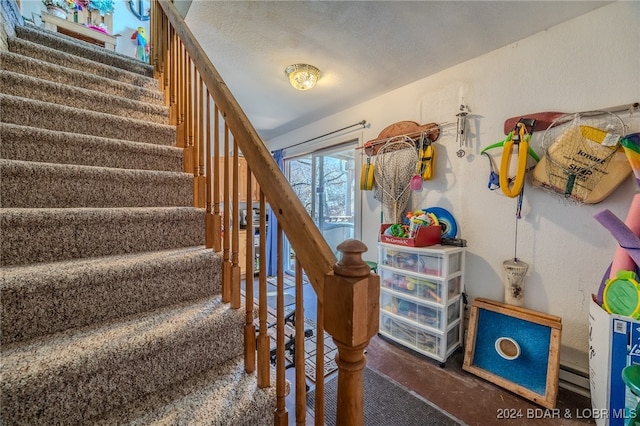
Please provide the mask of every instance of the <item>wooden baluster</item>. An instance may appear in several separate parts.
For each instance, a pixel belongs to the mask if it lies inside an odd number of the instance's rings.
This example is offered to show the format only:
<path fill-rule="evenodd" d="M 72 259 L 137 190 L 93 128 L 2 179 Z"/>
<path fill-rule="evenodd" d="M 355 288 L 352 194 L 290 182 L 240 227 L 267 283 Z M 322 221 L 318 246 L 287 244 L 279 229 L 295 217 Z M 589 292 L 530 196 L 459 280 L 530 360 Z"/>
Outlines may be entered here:
<path fill-rule="evenodd" d="M 187 173 L 193 173 L 194 152 L 193 151 L 193 111 L 192 102 L 193 98 L 192 75 L 192 71 L 191 62 L 188 53 L 185 52 L 184 61 L 186 82 L 185 80 L 185 135 L 183 162 L 183 170 Z"/>
<path fill-rule="evenodd" d="M 172 61 L 173 66 L 172 67 L 173 80 L 172 82 L 173 88 L 171 92 L 171 96 L 173 97 L 174 121 L 176 125 L 179 123 L 179 61 L 179 51 L 180 41 L 178 35 L 174 32 L 174 37 Z"/>
<path fill-rule="evenodd" d="M 245 308 L 246 318 L 244 332 L 244 348 L 245 370 L 248 374 L 256 370 L 256 333 L 253 314 L 254 310 L 254 253 L 253 211 L 250 199 L 247 200 L 246 230 L 247 234 L 246 243 L 245 285 Z M 247 193 L 250 194 L 252 189 L 251 174 L 251 170 L 247 166 Z"/>
<path fill-rule="evenodd" d="M 295 413 L 297 425 L 306 425 L 306 387 L 305 354 L 305 334 L 303 284 L 303 271 L 300 262 L 296 261 L 295 270 L 295 351 L 294 355 L 295 373 Z M 316 364 L 322 366 L 325 364 Z"/>
<path fill-rule="evenodd" d="M 181 53 L 181 63 L 180 65 L 182 69 L 182 116 L 182 147 L 184 148 L 183 161 L 183 171 L 189 173 L 187 154 L 189 147 L 188 141 L 189 137 L 189 112 L 188 101 L 189 97 L 188 93 L 189 89 L 188 75 L 188 71 L 186 59 L 187 52 L 184 46 L 182 46 Z"/>
<path fill-rule="evenodd" d="M 214 135 L 213 158 L 213 227 L 214 231 L 213 238 L 213 247 L 214 251 L 219 252 L 221 251 L 222 239 L 222 222 L 220 212 L 220 141 L 219 118 L 220 116 L 218 106 L 214 103 Z"/>
<path fill-rule="evenodd" d="M 205 178 L 205 159 L 207 155 L 207 149 L 205 146 L 204 119 L 205 110 L 204 105 L 205 100 L 204 97 L 204 83 L 200 75 L 200 80 L 199 97 L 200 101 L 199 110 L 199 133 L 200 137 L 199 142 L 199 148 L 198 163 L 199 175 L 198 173 L 199 181 L 198 187 L 199 189 L 199 197 L 200 201 L 198 205 L 200 207 L 205 207 L 206 200 L 205 199 Z M 206 142 L 208 145 L 208 138 Z"/>
<path fill-rule="evenodd" d="M 162 47 L 162 70 L 161 68 L 162 76 L 162 86 L 161 90 L 165 93 L 165 98 L 167 98 L 166 94 L 169 85 L 170 63 L 168 59 L 170 54 L 171 30 L 171 26 L 167 19 L 163 20 Z M 168 106 L 168 101 L 169 100 L 165 99 L 165 106 Z"/>
<path fill-rule="evenodd" d="M 334 266 L 334 274 L 325 276 L 323 300 L 333 301 L 325 306 L 325 326 L 339 350 L 336 359 L 338 369 L 337 418 L 341 424 L 352 425 L 363 425 L 363 370 L 366 364 L 364 351 L 370 339 L 378 332 L 379 320 L 379 276 L 371 273 L 369 266 L 362 259 L 360 255 L 368 249 L 362 242 L 355 240 L 347 240 L 336 247 L 342 253 L 342 257 Z"/>
<path fill-rule="evenodd" d="M 194 133 L 193 132 L 194 129 L 193 124 L 194 123 L 193 116 L 193 75 L 192 62 L 189 53 L 185 51 L 186 84 L 186 113 L 187 127 L 186 125 L 187 132 L 186 134 L 187 138 L 185 144 L 190 148 L 190 158 L 187 164 L 187 172 L 192 172 L 193 156 L 193 146 L 194 142 L 193 137 Z"/>
<path fill-rule="evenodd" d="M 193 189 L 194 193 L 194 206 L 201 208 L 205 207 L 205 191 L 204 160 L 205 156 L 204 137 L 203 125 L 204 115 L 204 105 L 203 100 L 204 84 L 202 78 L 198 72 L 198 87 L 197 106 L 196 111 L 197 115 L 196 138 L 194 161 L 194 185 Z"/>
<path fill-rule="evenodd" d="M 183 60 L 184 52 L 184 46 L 180 40 L 177 47 L 177 64 L 176 62 L 177 70 L 177 115 L 176 138 L 176 146 L 184 148 L 185 147 L 184 140 L 185 125 L 184 120 L 185 117 L 184 112 L 184 92 L 185 87 L 184 64 Z"/>
<path fill-rule="evenodd" d="M 212 193 L 214 190 L 212 168 L 212 158 L 211 151 L 212 147 L 211 134 L 211 98 L 208 88 L 206 88 L 205 97 L 206 133 L 204 145 L 205 165 L 205 246 L 208 248 L 213 248 L 215 239 L 214 234 L 220 231 L 215 228 L 215 222 L 212 210 Z"/>
<path fill-rule="evenodd" d="M 241 305 L 241 292 L 240 294 L 241 269 L 239 263 L 239 187 L 238 164 L 239 151 L 237 142 L 234 137 L 232 163 L 232 186 L 233 190 L 232 201 L 232 216 L 231 220 L 232 236 L 232 249 L 231 292 L 231 308 L 238 309 Z"/>
<path fill-rule="evenodd" d="M 231 301 L 231 254 L 230 250 L 231 236 L 230 220 L 229 191 L 229 129 L 225 121 L 224 135 L 224 139 L 223 174 L 223 196 L 222 200 L 223 208 L 223 214 L 222 219 L 224 236 L 223 241 L 223 287 L 222 298 L 223 302 L 228 303 Z"/>
<path fill-rule="evenodd" d="M 199 202 L 199 190 L 198 186 L 199 168 L 199 150 L 200 146 L 199 141 L 199 106 L 199 86 L 197 70 L 193 66 L 192 68 L 193 63 L 190 59 L 191 74 L 193 79 L 190 89 L 192 99 L 190 103 L 192 112 L 191 113 L 191 119 L 192 135 L 191 139 L 192 153 L 192 160 L 190 166 L 190 171 L 193 175 L 192 188 L 193 207 L 200 207 Z"/>
<path fill-rule="evenodd" d="M 285 401 L 286 396 L 285 391 L 286 382 L 285 381 L 285 360 L 284 305 L 284 287 L 282 257 L 283 251 L 283 240 L 282 229 L 278 223 L 277 232 L 277 256 L 278 262 L 276 278 L 276 375 L 276 409 L 274 413 L 274 426 L 283 426 L 288 425 L 288 413 Z"/>
<path fill-rule="evenodd" d="M 177 90 L 177 75 L 176 71 L 177 57 L 177 36 L 173 27 L 170 27 L 170 39 L 168 60 L 169 66 L 169 80 L 167 93 L 165 95 L 165 102 L 168 102 L 169 110 L 169 124 L 173 125 L 177 125 L 178 121 L 177 114 L 176 96 Z"/>
<path fill-rule="evenodd" d="M 260 200 L 259 204 L 260 208 L 259 249 L 259 301 L 258 305 L 259 327 L 259 333 L 257 342 L 258 374 L 258 387 L 265 388 L 270 386 L 270 339 L 268 333 L 267 315 L 268 311 L 267 292 L 266 253 L 266 235 L 267 231 L 266 224 L 266 205 L 264 193 L 260 190 Z"/>
<path fill-rule="evenodd" d="M 156 30 L 157 29 L 158 32 L 157 36 L 154 41 L 155 45 L 154 72 L 153 77 L 158 79 L 158 85 L 160 89 L 159 79 L 161 78 L 162 59 L 162 55 L 161 53 L 162 49 L 161 44 L 162 36 L 162 32 L 165 25 L 165 21 L 164 17 L 158 21 Z M 92 21 L 90 15 L 87 19 L 87 24 Z"/>
<path fill-rule="evenodd" d="M 153 77 L 157 79 L 158 58 L 156 46 L 158 45 L 158 41 L 161 36 L 161 28 L 158 24 L 158 14 L 159 8 L 157 4 L 153 2 L 150 8 L 150 20 L 149 24 L 150 32 L 150 39 L 151 47 L 150 62 L 153 67 Z M 77 23 L 78 19 L 78 11 L 74 12 L 74 19 Z M 19 0 L 17 3 L 19 4 Z"/>
<path fill-rule="evenodd" d="M 324 426 L 325 399 L 324 387 L 324 312 L 323 305 L 319 298 L 317 298 L 316 327 L 316 362 L 315 383 L 314 422 L 316 426 Z"/>
<path fill-rule="evenodd" d="M 183 126 L 183 101 L 182 97 L 183 79 L 182 56 L 182 42 L 178 36 L 177 40 L 176 53 L 176 94 L 177 116 L 176 115 L 177 123 L 177 133 L 176 137 L 178 142 L 177 146 L 183 147 L 183 138 L 182 134 Z"/>
<path fill-rule="evenodd" d="M 161 27 L 162 26 L 158 25 L 160 19 L 164 19 L 164 13 L 156 0 L 151 4 L 150 13 L 150 19 L 151 43 L 150 62 L 154 67 L 154 78 L 157 77 L 156 71 L 158 64 L 159 60 L 157 51 L 156 47 L 158 44 L 159 37 L 161 36 Z M 19 4 L 19 0 L 17 3 Z"/>
<path fill-rule="evenodd" d="M 161 91 L 165 91 L 164 79 L 165 51 L 167 34 L 165 31 L 169 23 L 167 21 L 163 15 L 157 15 L 161 18 L 156 22 L 150 25 L 151 34 L 155 43 L 151 45 L 152 49 L 149 56 L 149 61 L 153 66 L 153 77 L 158 80 L 158 87 Z"/>
<path fill-rule="evenodd" d="M 149 29 L 150 33 L 149 35 L 149 39 L 151 46 L 155 46 L 157 42 L 158 33 L 158 29 L 156 24 L 157 18 L 157 6 L 155 1 L 151 1 L 149 11 L 150 15 L 149 24 Z M 150 64 L 154 66 L 155 71 L 156 60 L 155 62 L 155 49 L 150 47 Z M 16 0 L 16 3 L 20 9 L 20 0 Z M 77 10 L 74 14 L 75 16 L 74 20 L 77 22 Z"/>

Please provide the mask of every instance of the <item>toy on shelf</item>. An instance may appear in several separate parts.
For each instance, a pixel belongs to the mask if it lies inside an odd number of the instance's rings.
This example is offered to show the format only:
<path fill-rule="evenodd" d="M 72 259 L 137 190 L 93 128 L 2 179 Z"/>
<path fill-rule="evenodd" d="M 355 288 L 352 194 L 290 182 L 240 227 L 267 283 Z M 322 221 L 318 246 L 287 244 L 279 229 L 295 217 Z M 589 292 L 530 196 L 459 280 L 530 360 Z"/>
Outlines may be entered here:
<path fill-rule="evenodd" d="M 414 238 L 416 234 L 418 229 L 423 226 L 439 226 L 439 223 L 436 216 L 432 213 L 428 213 L 423 210 L 419 210 L 415 212 L 411 212 L 407 214 L 407 219 L 409 223 L 409 231 L 408 238 Z"/>
<path fill-rule="evenodd" d="M 429 212 L 425 209 L 421 209 L 413 212 L 409 212 L 404 219 L 402 224 L 398 223 L 392 224 L 384 230 L 384 235 L 402 238 L 415 238 L 419 228 L 426 226 L 438 226 L 439 222 L 437 217 L 434 213 Z"/>
<path fill-rule="evenodd" d="M 385 231 L 385 235 L 403 238 L 407 238 L 407 233 L 405 228 L 403 225 L 399 224 L 391 224 Z"/>

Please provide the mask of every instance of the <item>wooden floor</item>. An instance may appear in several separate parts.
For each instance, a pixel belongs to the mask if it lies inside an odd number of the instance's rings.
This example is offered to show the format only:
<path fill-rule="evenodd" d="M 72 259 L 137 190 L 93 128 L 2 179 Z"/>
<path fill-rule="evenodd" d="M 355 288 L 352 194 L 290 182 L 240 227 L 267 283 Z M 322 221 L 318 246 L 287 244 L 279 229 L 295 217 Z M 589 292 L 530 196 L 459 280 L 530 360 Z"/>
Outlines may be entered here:
<path fill-rule="evenodd" d="M 500 425 L 525 425 L 529 426 L 560 425 L 567 426 L 594 425 L 595 421 L 591 417 L 590 399 L 561 388 L 558 395 L 556 409 L 548 410 L 485 380 L 463 370 L 463 353 L 462 348 L 450 357 L 442 369 L 439 362 L 402 347 L 380 336 L 374 336 L 366 350 L 367 366 L 382 373 L 451 414 L 465 424 L 473 426 Z M 296 425 L 295 402 L 295 369 L 288 369 L 286 373 L 287 379 L 291 385 L 291 391 L 286 399 L 289 421 L 289 425 Z M 304 298 L 305 316 L 315 319 L 316 309 L 316 299 L 310 284 L 305 286 Z M 314 425 L 313 415 L 307 412 L 305 421 L 306 425 Z M 313 382 L 308 382 L 309 387 L 313 388 Z M 426 419 L 424 426 L 430 425 Z"/>
<path fill-rule="evenodd" d="M 591 404 L 588 398 L 560 388 L 556 410 L 548 410 L 461 369 L 464 355 L 460 350 L 447 360 L 445 368 L 439 368 L 439 363 L 400 347 L 380 337 L 374 337 L 367 350 L 368 366 L 388 376 L 451 414 L 466 424 L 482 426 L 498 424 L 521 425 L 561 425 L 568 426 L 575 425 L 596 424 L 591 418 Z M 542 418 L 546 415 L 556 418 Z"/>
<path fill-rule="evenodd" d="M 448 412 L 465 424 L 481 426 L 494 425 L 520 425 L 535 426 L 552 425 L 575 426 L 596 424 L 591 417 L 590 399 L 561 388 L 557 400 L 557 407 L 554 411 L 546 409 L 467 372 L 462 369 L 463 355 L 462 351 L 458 351 L 448 359 L 444 368 L 440 367 L 438 362 L 401 347 L 379 336 L 375 336 L 367 349 L 367 366 L 382 373 Z M 295 425 L 294 388 L 287 399 L 287 407 L 289 411 L 289 425 Z M 306 425 L 313 425 L 313 419 L 311 414 L 307 414 Z M 293 383 L 293 369 L 288 380 Z M 424 425 L 429 425 L 427 418 Z"/>

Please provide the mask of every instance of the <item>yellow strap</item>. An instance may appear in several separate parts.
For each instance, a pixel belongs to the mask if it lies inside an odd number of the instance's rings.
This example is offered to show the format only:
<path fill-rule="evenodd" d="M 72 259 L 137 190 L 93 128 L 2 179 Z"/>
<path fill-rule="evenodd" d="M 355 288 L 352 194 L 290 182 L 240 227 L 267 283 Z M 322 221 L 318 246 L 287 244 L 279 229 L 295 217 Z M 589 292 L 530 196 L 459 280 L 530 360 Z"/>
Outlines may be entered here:
<path fill-rule="evenodd" d="M 505 195 L 511 198 L 517 197 L 520 193 L 523 187 L 526 173 L 526 167 L 528 151 L 528 142 L 529 136 L 525 134 L 525 126 L 519 123 L 519 134 L 520 138 L 518 152 L 518 165 L 515 179 L 512 185 L 509 183 L 508 174 L 514 142 L 512 137 L 508 137 L 504 144 L 504 149 L 502 154 L 499 179 L 500 187 Z"/>

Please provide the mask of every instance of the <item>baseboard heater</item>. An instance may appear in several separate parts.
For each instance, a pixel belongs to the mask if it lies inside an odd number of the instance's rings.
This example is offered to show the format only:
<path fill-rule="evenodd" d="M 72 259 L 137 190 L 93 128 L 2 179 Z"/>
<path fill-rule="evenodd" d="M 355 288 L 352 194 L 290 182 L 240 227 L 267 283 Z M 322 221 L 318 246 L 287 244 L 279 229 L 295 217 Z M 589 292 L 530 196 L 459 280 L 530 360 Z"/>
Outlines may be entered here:
<path fill-rule="evenodd" d="M 572 367 L 560 364 L 559 373 L 559 381 L 558 385 L 562 388 L 583 396 L 590 398 L 590 384 L 588 372 L 578 370 Z"/>

